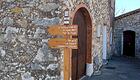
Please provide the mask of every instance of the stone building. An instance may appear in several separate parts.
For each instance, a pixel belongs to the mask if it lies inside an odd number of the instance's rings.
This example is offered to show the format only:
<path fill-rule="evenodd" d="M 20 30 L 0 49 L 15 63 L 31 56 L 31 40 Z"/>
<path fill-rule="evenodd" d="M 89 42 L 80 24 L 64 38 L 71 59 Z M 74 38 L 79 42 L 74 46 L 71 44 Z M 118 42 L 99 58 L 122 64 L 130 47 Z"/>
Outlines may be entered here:
<path fill-rule="evenodd" d="M 113 41 L 114 53 L 116 55 L 120 55 L 118 56 L 122 55 L 131 56 L 135 56 L 140 58 L 140 34 L 139 30 L 140 32 L 140 9 L 136 9 L 138 10 L 135 10 L 131 12 L 129 12 L 125 14 L 119 16 L 115 18 L 115 20 L 113 30 L 113 36 L 114 34 Z"/>
<path fill-rule="evenodd" d="M 85 75 L 90 76 L 93 72 L 98 71 L 102 64 L 102 59 L 108 59 L 110 55 L 111 49 L 112 22 L 114 17 L 114 4 L 115 0 L 0 0 L 0 79 L 5 80 L 64 80 L 66 74 L 73 80 L 79 79 Z M 64 17 L 67 12 L 68 11 L 68 24 L 74 24 L 78 25 L 78 50 L 72 50 L 71 54 L 67 57 L 70 58 L 71 65 L 64 65 L 65 61 L 64 50 L 59 48 L 52 49 L 48 45 L 48 41 L 52 38 L 56 38 L 61 36 L 54 36 L 49 34 L 47 30 L 49 26 L 56 25 L 64 24 Z M 67 73 L 70 72 L 63 69 L 69 67 L 68 70 L 72 73 Z"/>

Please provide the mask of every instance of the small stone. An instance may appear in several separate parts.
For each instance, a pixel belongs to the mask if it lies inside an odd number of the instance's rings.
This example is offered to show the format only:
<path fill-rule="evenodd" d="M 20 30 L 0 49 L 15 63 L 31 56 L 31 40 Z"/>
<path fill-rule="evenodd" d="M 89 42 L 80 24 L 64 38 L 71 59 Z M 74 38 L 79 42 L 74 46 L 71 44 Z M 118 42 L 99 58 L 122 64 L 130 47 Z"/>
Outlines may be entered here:
<path fill-rule="evenodd" d="M 3 42 L 4 38 L 4 34 L 2 34 L 1 30 L 0 33 L 0 43 Z"/>
<path fill-rule="evenodd" d="M 43 61 L 44 55 L 41 48 L 40 48 L 37 53 L 36 58 L 35 56 L 34 60 L 37 60 L 41 62 Z"/>
<path fill-rule="evenodd" d="M 40 19 L 36 19 L 32 22 L 36 25 L 47 26 L 58 24 L 60 19 L 59 17 L 54 17 L 56 18 L 50 18 L 52 19 L 46 18 L 42 18 L 44 19 L 38 18 Z"/>
<path fill-rule="evenodd" d="M 0 61 L 0 70 L 4 70 L 5 67 L 4 62 Z"/>
<path fill-rule="evenodd" d="M 8 2 L 14 2 L 14 0 L 5 0 Z"/>
<path fill-rule="evenodd" d="M 29 15 L 31 11 L 30 12 L 30 8 L 22 8 L 23 12 L 25 15 Z"/>
<path fill-rule="evenodd" d="M 60 6 L 58 4 L 54 3 L 46 3 L 48 4 L 41 5 L 40 4 L 38 8 L 43 11 L 46 12 L 48 12 L 56 9 Z"/>
<path fill-rule="evenodd" d="M 36 30 L 35 34 L 34 35 L 35 38 L 38 38 L 39 36 L 39 34 L 44 33 L 45 33 L 45 30 L 41 29 L 38 27 Z"/>
<path fill-rule="evenodd" d="M 0 13 L 4 11 L 3 9 L 0 9 Z"/>
<path fill-rule="evenodd" d="M 43 44 L 44 43 L 47 43 L 49 39 L 42 39 Z"/>
<path fill-rule="evenodd" d="M 13 39 L 13 35 L 11 31 L 9 31 L 5 34 L 4 38 L 5 42 L 9 42 Z"/>
<path fill-rule="evenodd" d="M 19 41 L 25 44 L 27 44 L 27 40 L 24 35 L 21 35 L 17 37 Z"/>
<path fill-rule="evenodd" d="M 19 74 L 17 74 L 15 78 L 17 79 L 15 80 L 21 80 L 21 75 Z"/>
<path fill-rule="evenodd" d="M 6 29 L 6 33 L 10 32 L 11 33 L 16 33 L 20 30 L 18 28 L 14 27 L 7 27 Z"/>
<path fill-rule="evenodd" d="M 28 1 L 28 5 L 27 3 L 26 6 L 31 7 L 38 6 L 38 5 L 40 1 L 41 0 L 25 0 L 23 1 Z"/>
<path fill-rule="evenodd" d="M 0 52 L 2 57 L 4 57 L 6 53 L 5 50 L 4 51 L 1 47 L 0 49 Z"/>
<path fill-rule="evenodd" d="M 58 64 L 50 64 L 47 68 L 47 69 L 56 70 L 54 69 L 58 68 Z"/>
<path fill-rule="evenodd" d="M 16 7 L 10 10 L 12 11 L 10 12 L 14 13 L 19 14 L 23 11 L 22 8 L 18 7 Z"/>
<path fill-rule="evenodd" d="M 16 21 L 21 27 L 25 28 L 29 25 L 28 24 L 27 20 L 23 19 L 21 20 Z"/>
<path fill-rule="evenodd" d="M 25 56 L 27 55 L 18 57 L 20 62 L 24 64 L 29 62 L 29 58 L 30 60 L 29 56 Z"/>
<path fill-rule="evenodd" d="M 12 18 L 8 17 L 5 17 L 3 20 L 3 25 L 8 25 L 6 26 L 10 25 L 13 25 L 14 22 Z"/>
<path fill-rule="evenodd" d="M 22 80 L 34 80 L 34 77 L 32 77 L 30 72 L 28 72 L 24 73 L 22 76 L 21 74 Z"/>
<path fill-rule="evenodd" d="M 14 27 L 7 27 L 5 32 L 7 33 L 5 34 L 4 35 L 4 40 L 7 42 L 11 41 L 14 37 L 13 35 L 15 35 L 12 33 L 17 33 L 19 29 Z"/>
<path fill-rule="evenodd" d="M 38 70 L 45 69 L 42 65 L 35 63 L 33 64 L 31 64 L 31 69 L 34 70 Z"/>
<path fill-rule="evenodd" d="M 0 0 L 0 6 L 2 4 L 3 0 Z"/>

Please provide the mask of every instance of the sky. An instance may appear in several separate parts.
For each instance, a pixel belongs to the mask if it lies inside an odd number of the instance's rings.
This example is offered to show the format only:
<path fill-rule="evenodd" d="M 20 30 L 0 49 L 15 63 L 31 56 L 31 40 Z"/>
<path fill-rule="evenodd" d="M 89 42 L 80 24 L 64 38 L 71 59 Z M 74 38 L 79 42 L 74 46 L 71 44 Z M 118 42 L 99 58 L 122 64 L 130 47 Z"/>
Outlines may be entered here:
<path fill-rule="evenodd" d="M 134 10 L 140 8 L 140 0 L 116 0 L 116 4 L 115 9 L 116 7 L 115 11 L 116 10 L 115 14 L 116 16 L 129 12 Z"/>

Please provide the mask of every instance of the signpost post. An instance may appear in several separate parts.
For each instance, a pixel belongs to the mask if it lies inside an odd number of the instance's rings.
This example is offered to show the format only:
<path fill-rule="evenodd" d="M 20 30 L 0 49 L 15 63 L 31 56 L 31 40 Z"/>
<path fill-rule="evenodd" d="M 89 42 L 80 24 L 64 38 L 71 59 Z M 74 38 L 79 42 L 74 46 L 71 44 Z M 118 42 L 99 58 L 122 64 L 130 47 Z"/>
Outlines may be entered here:
<path fill-rule="evenodd" d="M 72 65 L 71 67 L 71 53 L 72 49 L 78 49 L 78 39 L 76 38 L 72 38 L 72 36 L 77 36 L 78 34 L 78 26 L 76 25 L 55 25 L 53 26 L 52 26 L 48 28 L 48 32 L 52 35 L 59 35 L 64 37 L 62 38 L 55 38 L 51 39 L 48 41 L 48 45 L 52 48 L 64 48 L 64 80 L 70 80 L 71 76 L 71 71 L 72 73 L 71 69 Z"/>

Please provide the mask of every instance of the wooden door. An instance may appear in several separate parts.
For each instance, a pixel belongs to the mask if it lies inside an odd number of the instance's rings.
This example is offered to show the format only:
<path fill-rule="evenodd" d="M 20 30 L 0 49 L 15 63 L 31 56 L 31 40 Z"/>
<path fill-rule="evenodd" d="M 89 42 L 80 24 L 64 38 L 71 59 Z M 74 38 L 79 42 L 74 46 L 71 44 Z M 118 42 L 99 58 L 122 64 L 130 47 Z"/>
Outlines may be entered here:
<path fill-rule="evenodd" d="M 123 36 L 123 55 L 129 56 L 133 56 L 134 58 L 135 54 L 135 32 L 131 31 L 124 31 Z"/>
<path fill-rule="evenodd" d="M 76 12 L 73 23 L 74 24 L 78 25 L 78 50 L 72 50 L 72 80 L 76 80 L 84 76 L 85 74 L 86 76 L 86 61 L 87 47 L 87 27 L 86 20 L 85 16 L 81 10 L 80 10 Z"/>

